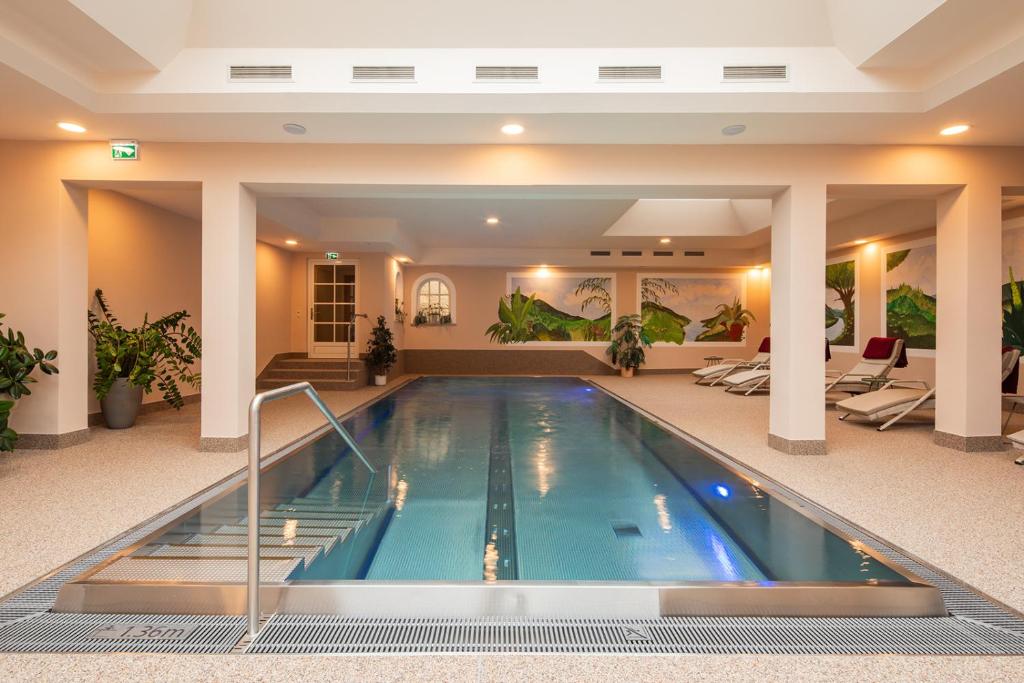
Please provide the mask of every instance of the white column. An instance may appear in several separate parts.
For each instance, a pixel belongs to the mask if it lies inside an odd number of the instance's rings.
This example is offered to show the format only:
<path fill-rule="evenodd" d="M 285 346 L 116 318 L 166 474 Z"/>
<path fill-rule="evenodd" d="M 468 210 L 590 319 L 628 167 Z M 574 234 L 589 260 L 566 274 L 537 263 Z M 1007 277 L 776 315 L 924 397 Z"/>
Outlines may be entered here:
<path fill-rule="evenodd" d="M 1002 262 L 1001 187 L 996 184 L 970 184 L 964 188 L 939 196 L 937 203 L 937 321 L 935 442 L 941 445 L 966 451 L 1001 450 L 1001 304 Z"/>
<path fill-rule="evenodd" d="M 203 348 L 202 369 L 201 450 L 235 451 L 244 449 L 247 433 L 247 409 L 255 389 L 255 256 L 256 212 L 255 199 L 249 190 L 233 179 L 217 179 L 203 182 L 202 260 L 202 326 Z"/>
<path fill-rule="evenodd" d="M 59 205 L 59 233 L 55 248 L 56 261 L 58 265 L 56 279 L 59 287 L 58 306 L 56 310 L 59 356 L 57 423 L 58 447 L 75 444 L 88 438 L 88 399 L 90 391 L 90 372 L 91 362 L 87 312 L 91 303 L 92 293 L 88 291 L 88 189 L 61 182 Z"/>
<path fill-rule="evenodd" d="M 771 239 L 771 388 L 768 444 L 775 449 L 794 454 L 825 454 L 825 374 L 823 313 L 825 306 L 826 189 L 824 184 L 793 185 L 773 199 Z"/>

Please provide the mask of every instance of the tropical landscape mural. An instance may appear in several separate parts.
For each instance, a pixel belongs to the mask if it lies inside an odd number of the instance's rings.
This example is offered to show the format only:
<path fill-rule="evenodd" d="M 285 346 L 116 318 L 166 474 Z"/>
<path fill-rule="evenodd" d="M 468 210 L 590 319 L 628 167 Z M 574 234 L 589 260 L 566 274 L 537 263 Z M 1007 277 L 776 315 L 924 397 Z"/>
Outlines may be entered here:
<path fill-rule="evenodd" d="M 1024 273 L 1024 230 L 1019 229 L 1003 232 L 1002 275 L 1003 345 L 1018 348 L 1024 350 L 1024 299 L 1022 295 L 1024 283 L 1016 278 L 1016 274 Z"/>
<path fill-rule="evenodd" d="M 610 340 L 611 318 L 614 306 L 614 277 L 603 274 L 553 274 L 546 277 L 522 274 L 510 274 L 508 278 L 509 294 L 499 301 L 498 311 L 499 319 L 487 332 L 493 340 L 503 343 L 538 341 L 551 342 L 606 342 Z"/>
<path fill-rule="evenodd" d="M 851 347 L 856 345 L 856 326 L 855 309 L 856 287 L 856 262 L 853 259 L 827 264 L 825 272 L 826 297 L 825 320 L 826 336 L 832 346 Z"/>
<path fill-rule="evenodd" d="M 639 277 L 642 325 L 652 341 L 680 344 L 687 342 L 742 342 L 747 327 L 755 318 L 743 305 L 743 282 L 741 277 L 725 275 L 719 276 L 680 275 L 643 275 Z"/>
<path fill-rule="evenodd" d="M 936 245 L 932 243 L 909 245 L 905 248 L 897 247 L 885 251 L 886 335 L 903 338 L 908 349 L 934 350 L 936 346 Z"/>

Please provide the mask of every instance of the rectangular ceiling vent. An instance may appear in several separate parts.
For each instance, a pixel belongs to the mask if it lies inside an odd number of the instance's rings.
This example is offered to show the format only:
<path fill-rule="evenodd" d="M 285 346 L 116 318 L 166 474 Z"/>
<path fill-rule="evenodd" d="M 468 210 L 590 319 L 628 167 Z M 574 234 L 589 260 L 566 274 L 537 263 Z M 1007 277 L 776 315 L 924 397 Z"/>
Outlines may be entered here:
<path fill-rule="evenodd" d="M 415 66 L 353 66 L 352 71 L 352 79 L 355 81 L 411 81 L 415 79 Z"/>
<path fill-rule="evenodd" d="M 684 251 L 684 256 L 689 257 L 699 257 L 705 255 L 705 251 Z"/>
<path fill-rule="evenodd" d="M 539 77 L 539 67 L 535 66 L 476 66 L 475 71 L 476 80 L 481 81 L 536 81 Z"/>
<path fill-rule="evenodd" d="M 788 65 L 725 65 L 723 69 L 723 81 L 788 81 Z"/>
<path fill-rule="evenodd" d="M 653 256 L 669 257 L 673 255 L 673 251 L 657 251 L 657 250 L 653 252 Z"/>
<path fill-rule="evenodd" d="M 602 81 L 657 81 L 662 79 L 662 66 L 599 66 L 598 71 L 598 78 Z"/>
<path fill-rule="evenodd" d="M 622 256 L 642 256 L 642 251 L 636 250 L 623 250 L 621 253 Z"/>
<path fill-rule="evenodd" d="M 234 81 L 290 81 L 292 78 L 292 65 L 231 65 L 229 68 L 229 80 Z"/>
<path fill-rule="evenodd" d="M 608 250 L 593 250 L 589 252 L 591 256 L 610 256 L 611 252 Z"/>

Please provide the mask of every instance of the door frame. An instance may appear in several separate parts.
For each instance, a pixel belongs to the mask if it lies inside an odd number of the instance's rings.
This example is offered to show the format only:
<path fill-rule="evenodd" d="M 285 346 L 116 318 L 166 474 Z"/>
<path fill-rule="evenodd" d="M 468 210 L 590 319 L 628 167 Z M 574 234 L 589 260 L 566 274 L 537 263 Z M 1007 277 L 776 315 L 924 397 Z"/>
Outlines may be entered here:
<path fill-rule="evenodd" d="M 316 346 L 324 347 L 326 342 L 314 343 L 313 303 L 314 271 L 316 265 L 350 265 L 354 267 L 354 282 L 355 292 L 353 313 L 359 312 L 360 306 L 360 265 L 358 259 L 337 259 L 309 258 L 307 262 L 307 292 L 306 307 L 308 311 L 306 318 L 307 330 L 306 334 L 307 346 L 307 355 L 311 358 L 346 358 L 346 346 L 344 342 L 334 342 L 330 351 L 314 352 Z M 353 316 L 353 345 L 352 358 L 359 359 L 358 345 L 359 331 L 358 327 L 360 318 Z"/>

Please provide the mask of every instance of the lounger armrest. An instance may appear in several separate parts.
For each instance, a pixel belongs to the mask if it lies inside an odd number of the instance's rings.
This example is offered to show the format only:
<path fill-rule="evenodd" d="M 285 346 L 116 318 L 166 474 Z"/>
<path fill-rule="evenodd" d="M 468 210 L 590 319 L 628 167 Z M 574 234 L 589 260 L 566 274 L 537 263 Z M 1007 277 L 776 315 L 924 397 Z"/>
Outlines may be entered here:
<path fill-rule="evenodd" d="M 885 389 L 894 387 L 903 388 L 911 388 L 920 387 L 927 390 L 932 388 L 927 381 L 922 380 L 908 379 L 902 379 L 898 380 L 892 380 L 886 383 L 882 388 Z"/>
<path fill-rule="evenodd" d="M 826 386 L 826 391 L 829 390 L 848 379 L 876 377 L 877 375 L 865 373 L 859 373 L 847 372 L 841 374 L 837 377 L 831 383 Z"/>

